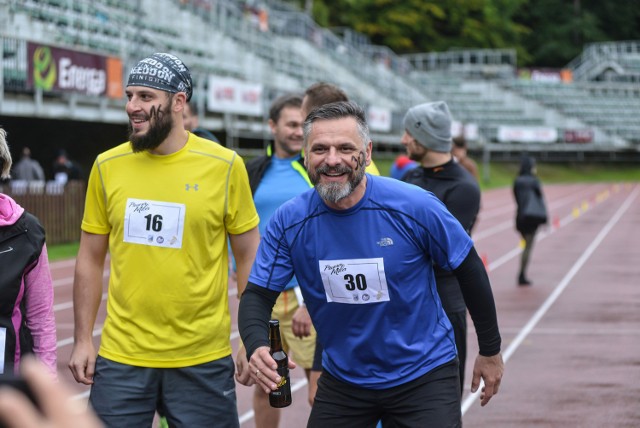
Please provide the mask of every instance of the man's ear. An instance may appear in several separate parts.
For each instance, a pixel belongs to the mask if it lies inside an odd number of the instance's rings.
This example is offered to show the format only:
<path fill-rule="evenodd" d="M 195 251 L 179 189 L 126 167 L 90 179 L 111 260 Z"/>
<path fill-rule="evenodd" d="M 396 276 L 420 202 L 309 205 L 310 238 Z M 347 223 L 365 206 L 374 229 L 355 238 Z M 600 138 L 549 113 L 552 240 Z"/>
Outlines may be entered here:
<path fill-rule="evenodd" d="M 366 148 L 366 166 L 368 166 L 371 164 L 372 158 L 372 141 L 369 141 Z"/>
<path fill-rule="evenodd" d="M 173 100 L 172 111 L 182 113 L 185 107 L 187 101 L 186 100 L 186 94 L 183 92 L 178 92 L 174 95 Z"/>
<path fill-rule="evenodd" d="M 268 125 L 270 129 L 272 135 L 275 135 L 276 123 L 271 119 L 268 120 Z"/>

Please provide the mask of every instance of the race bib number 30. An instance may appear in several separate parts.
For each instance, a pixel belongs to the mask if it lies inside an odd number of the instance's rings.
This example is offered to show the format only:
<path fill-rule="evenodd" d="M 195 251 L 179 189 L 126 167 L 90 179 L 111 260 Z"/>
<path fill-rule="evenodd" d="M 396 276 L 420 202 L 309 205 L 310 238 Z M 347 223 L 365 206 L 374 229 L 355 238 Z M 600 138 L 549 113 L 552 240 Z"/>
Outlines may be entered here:
<path fill-rule="evenodd" d="M 379 258 L 366 259 L 326 260 L 319 260 L 319 267 L 328 303 L 332 302 L 352 304 L 365 304 L 389 301 L 389 295 L 386 280 L 383 259 Z"/>
<path fill-rule="evenodd" d="M 184 204 L 128 198 L 125 211 L 124 228 L 124 242 L 171 248 L 181 248 L 184 228 L 185 212 L 186 208 Z"/>

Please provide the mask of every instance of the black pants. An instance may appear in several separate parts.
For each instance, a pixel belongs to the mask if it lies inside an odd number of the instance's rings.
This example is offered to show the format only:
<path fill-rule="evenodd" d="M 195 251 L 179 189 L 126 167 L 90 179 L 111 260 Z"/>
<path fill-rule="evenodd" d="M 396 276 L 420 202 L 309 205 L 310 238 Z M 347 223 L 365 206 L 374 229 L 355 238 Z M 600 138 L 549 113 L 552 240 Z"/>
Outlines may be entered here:
<path fill-rule="evenodd" d="M 461 427 L 461 398 L 459 390 L 458 360 L 456 359 L 433 370 L 419 378 L 396 387 L 382 390 L 365 389 L 338 380 L 325 370 L 319 380 L 317 393 L 308 423 L 308 428 L 348 428 L 374 428 L 378 421 L 382 421 L 383 427 L 402 428 L 454 428 Z"/>

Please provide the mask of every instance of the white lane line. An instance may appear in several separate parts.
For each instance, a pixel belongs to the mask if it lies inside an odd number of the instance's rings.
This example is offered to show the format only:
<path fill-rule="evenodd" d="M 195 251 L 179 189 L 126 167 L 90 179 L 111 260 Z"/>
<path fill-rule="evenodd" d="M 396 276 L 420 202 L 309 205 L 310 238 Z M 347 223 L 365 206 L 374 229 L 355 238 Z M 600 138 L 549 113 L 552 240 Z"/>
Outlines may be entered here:
<path fill-rule="evenodd" d="M 53 281 L 53 288 L 71 285 L 73 285 L 74 274 L 73 273 L 69 276 L 59 278 Z M 109 277 L 110 271 L 109 269 L 105 269 L 103 275 L 103 279 Z"/>
<path fill-rule="evenodd" d="M 572 193 L 559 199 L 555 199 L 549 202 L 549 209 L 550 211 L 571 203 L 577 200 L 582 200 L 592 195 L 594 189 L 590 186 L 577 193 Z M 515 201 L 484 211 L 481 207 L 481 209 L 478 217 L 480 222 L 487 219 L 504 215 L 506 213 L 510 213 L 515 214 Z M 596 190 L 596 194 L 600 192 L 602 190 Z M 582 196 L 582 194 L 589 194 L 589 196 Z"/>
<path fill-rule="evenodd" d="M 53 306 L 53 308 L 54 312 L 73 308 L 73 303 L 72 301 L 68 301 L 66 302 L 60 303 Z M 101 297 L 101 301 L 105 301 L 107 297 L 107 293 L 103 293 Z"/>
<path fill-rule="evenodd" d="M 513 228 L 515 231 L 515 222 L 514 218 L 507 221 L 504 221 L 486 229 L 472 233 L 472 237 L 474 244 L 481 240 L 492 236 L 507 229 Z M 551 213 L 555 209 L 571 203 L 574 203 L 579 200 L 584 200 L 586 196 L 579 195 L 571 195 L 558 200 L 554 200 L 550 205 L 549 212 Z M 484 217 L 481 211 L 478 217 L 480 222 L 484 219 L 504 214 L 508 212 L 515 214 L 515 206 L 510 204 L 510 209 L 496 209 L 492 210 L 492 215 Z M 551 223 L 553 219 L 549 218 L 549 223 Z M 590 191 L 590 196 L 593 196 L 592 191 Z M 600 191 L 594 193 L 597 195 Z M 580 193 L 588 193 L 584 191 Z"/>
<path fill-rule="evenodd" d="M 49 263 L 51 269 L 60 269 L 64 268 L 73 267 L 75 266 L 76 259 L 75 258 L 71 258 L 69 259 L 68 259 L 52 262 Z"/>
<path fill-rule="evenodd" d="M 637 196 L 640 191 L 640 187 L 636 187 L 632 193 L 627 198 L 613 216 L 570 269 L 551 294 L 540 307 L 515 338 L 503 354 L 503 359 L 506 365 L 506 363 L 524 340 L 546 313 L 597 248 L 626 211 Z M 466 412 L 476 400 L 483 386 L 482 381 L 478 389 L 475 393 L 470 393 L 463 402 L 462 407 L 463 416 Z"/>
<path fill-rule="evenodd" d="M 57 342 L 57 348 L 58 348 L 69 345 L 69 344 L 73 344 L 73 337 L 69 337 L 71 338 L 66 338 L 61 340 Z M 94 337 L 100 336 L 102 332 L 102 328 L 98 328 L 93 330 L 92 335 Z"/>
<path fill-rule="evenodd" d="M 306 385 L 307 385 L 307 379 L 305 378 L 301 378 L 303 379 L 299 380 L 292 384 L 291 390 L 292 394 L 296 392 L 298 390 Z M 253 410 L 249 410 L 251 411 L 246 412 L 239 417 L 240 425 L 254 418 L 255 414 Z"/>
<path fill-rule="evenodd" d="M 575 216 L 571 213 L 560 220 L 557 228 L 550 226 L 546 226 L 541 228 L 539 233 L 537 233 L 535 239 L 536 243 L 544 239 L 552 234 L 557 230 L 580 218 Z M 521 253 L 523 249 L 519 245 L 517 247 L 508 252 L 489 264 L 488 269 L 490 272 L 503 265 Z M 475 244 L 475 237 L 474 242 Z"/>

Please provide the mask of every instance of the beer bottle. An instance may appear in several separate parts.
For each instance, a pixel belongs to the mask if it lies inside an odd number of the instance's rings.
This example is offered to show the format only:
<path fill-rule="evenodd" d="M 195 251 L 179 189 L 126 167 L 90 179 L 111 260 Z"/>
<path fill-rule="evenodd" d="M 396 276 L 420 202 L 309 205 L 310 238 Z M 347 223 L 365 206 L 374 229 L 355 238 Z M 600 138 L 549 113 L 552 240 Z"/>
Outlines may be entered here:
<path fill-rule="evenodd" d="M 280 408 L 288 406 L 292 403 L 291 389 L 290 382 L 288 364 L 288 357 L 283 349 L 278 320 L 269 320 L 270 354 L 277 364 L 277 371 L 281 379 L 276 390 L 270 392 L 269 397 L 269 402 L 272 407 Z"/>

